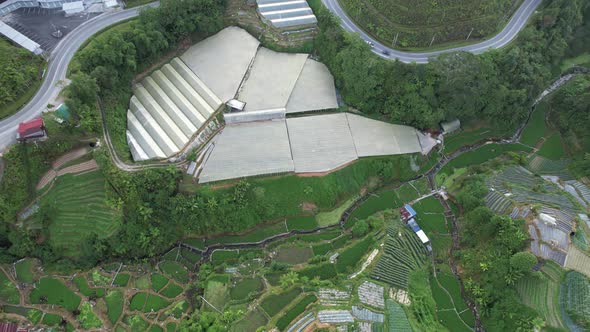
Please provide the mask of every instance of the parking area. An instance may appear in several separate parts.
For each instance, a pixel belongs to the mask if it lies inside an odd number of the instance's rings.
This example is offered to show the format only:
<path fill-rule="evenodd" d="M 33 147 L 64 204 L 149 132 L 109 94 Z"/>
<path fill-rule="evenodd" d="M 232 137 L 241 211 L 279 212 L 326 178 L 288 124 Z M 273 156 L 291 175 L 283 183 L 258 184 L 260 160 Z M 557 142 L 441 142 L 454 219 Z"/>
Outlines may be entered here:
<path fill-rule="evenodd" d="M 100 14 L 101 13 L 83 13 L 67 17 L 65 17 L 64 12 L 60 9 L 37 8 L 21 8 L 6 15 L 1 18 L 2 21 L 40 45 L 42 49 L 47 50 L 53 49 L 63 37 L 73 30 L 82 23 Z M 53 35 L 59 36 L 58 31 L 62 33 L 60 38 Z"/>

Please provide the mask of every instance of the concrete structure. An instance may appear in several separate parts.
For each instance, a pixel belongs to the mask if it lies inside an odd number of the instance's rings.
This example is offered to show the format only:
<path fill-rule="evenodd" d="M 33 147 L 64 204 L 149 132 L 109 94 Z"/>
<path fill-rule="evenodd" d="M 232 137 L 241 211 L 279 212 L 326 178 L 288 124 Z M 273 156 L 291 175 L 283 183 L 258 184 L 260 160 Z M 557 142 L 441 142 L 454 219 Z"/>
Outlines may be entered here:
<path fill-rule="evenodd" d="M 370 119 L 362 116 L 351 114 L 347 114 L 348 122 L 350 126 L 358 157 L 402 154 L 407 153 L 411 153 L 422 150 L 417 135 L 416 129 L 408 126 L 396 125 Z"/>
<path fill-rule="evenodd" d="M 255 111 L 285 107 L 294 88 L 300 74 L 307 60 L 308 54 L 286 53 L 280 53 L 264 48 L 260 48 L 257 53 L 248 77 L 238 95 L 238 99 L 246 102 L 246 106 L 245 111 Z"/>
<path fill-rule="evenodd" d="M 181 57 L 183 61 L 223 102 L 234 98 L 239 87 L 255 55 L 259 45 L 259 41 L 243 29 L 236 27 L 228 27 L 216 34 L 194 45 L 185 52 Z"/>
<path fill-rule="evenodd" d="M 361 157 L 353 137 L 362 137 L 372 130 L 372 125 L 377 133 L 381 132 L 384 136 L 376 135 L 369 136 L 377 141 L 386 141 L 397 134 L 394 130 L 383 130 L 383 126 L 394 128 L 402 127 L 401 140 L 406 139 L 407 145 L 404 149 L 397 148 L 386 150 L 391 154 L 415 153 L 422 152 L 415 129 L 403 126 L 392 125 L 369 119 L 360 129 L 350 125 L 350 120 L 361 116 L 344 113 L 331 114 L 263 121 L 228 124 L 222 133 L 216 138 L 213 148 L 203 161 L 204 165 L 198 182 L 203 183 L 250 176 L 275 174 L 289 172 L 306 173 L 329 172 Z M 362 156 L 384 155 L 384 149 L 366 149 Z M 229 115 L 243 116 L 258 115 L 262 111 L 234 113 Z M 405 135 L 406 131 L 414 135 Z"/>
<path fill-rule="evenodd" d="M 294 118 L 287 119 L 289 134 L 295 167 L 295 171 L 299 173 L 314 172 L 326 172 L 344 165 L 357 159 L 358 158 L 345 113 Z"/>
<path fill-rule="evenodd" d="M 68 16 L 76 14 L 81 12 L 85 10 L 83 1 L 74 1 L 76 2 L 71 2 L 65 3 L 62 5 L 62 9 L 65 13 L 66 16 Z"/>
<path fill-rule="evenodd" d="M 308 58 L 299 76 L 286 105 L 286 113 L 292 113 L 318 110 L 333 109 L 338 108 L 336 93 L 333 76 L 325 65 L 317 61 Z"/>
<path fill-rule="evenodd" d="M 448 134 L 458 130 L 460 129 L 460 120 L 458 119 L 454 119 L 454 120 L 443 122 L 440 124 L 441 128 L 442 129 L 444 134 Z"/>
<path fill-rule="evenodd" d="M 37 55 L 41 54 L 43 51 L 38 43 L 35 42 L 30 39 L 14 29 L 1 21 L 0 22 L 0 33 L 17 44 Z"/>
<path fill-rule="evenodd" d="M 200 182 L 209 182 L 257 175 L 280 174 L 294 171 L 293 163 L 285 121 L 266 121 L 227 125 L 222 133 L 215 141 L 213 151 L 204 165 L 200 178 Z"/>
<path fill-rule="evenodd" d="M 317 19 L 313 13 L 313 12 L 305 0 L 257 0 L 258 10 L 263 19 L 269 22 L 275 27 L 281 29 L 299 29 L 316 25 Z"/>
<path fill-rule="evenodd" d="M 167 64 L 150 76 L 144 79 L 143 84 L 137 84 L 130 102 L 128 114 L 128 128 L 127 137 L 133 157 L 136 161 L 149 159 L 170 157 L 183 149 L 190 139 L 205 123 L 221 105 L 219 98 L 184 64 L 178 59 L 174 59 L 171 64 Z"/>

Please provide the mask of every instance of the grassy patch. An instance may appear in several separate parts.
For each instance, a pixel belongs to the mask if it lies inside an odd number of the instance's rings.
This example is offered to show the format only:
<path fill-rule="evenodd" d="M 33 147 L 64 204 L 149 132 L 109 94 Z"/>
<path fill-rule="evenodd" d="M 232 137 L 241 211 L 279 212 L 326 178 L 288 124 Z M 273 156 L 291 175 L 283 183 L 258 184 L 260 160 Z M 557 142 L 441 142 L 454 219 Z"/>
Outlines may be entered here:
<path fill-rule="evenodd" d="M 171 261 L 164 261 L 159 264 L 159 268 L 167 275 L 175 280 L 183 285 L 189 281 L 189 276 L 188 272 L 185 267 L 178 263 Z"/>
<path fill-rule="evenodd" d="M 88 173 L 77 175 L 68 174 L 58 177 L 53 187 L 41 200 L 41 206 L 52 206 L 52 216 L 49 231 L 51 244 L 68 255 L 75 256 L 79 253 L 81 245 L 86 237 L 95 233 L 99 239 L 107 238 L 117 231 L 122 219 L 122 213 L 106 205 L 107 196 L 105 189 L 107 185 L 101 171 L 94 171 Z"/>
<path fill-rule="evenodd" d="M 89 329 L 101 327 L 103 324 L 99 317 L 93 312 L 92 307 L 88 301 L 82 304 L 80 309 L 80 313 L 77 317 L 77 319 L 80 323 L 81 327 L 85 329 Z"/>
<path fill-rule="evenodd" d="M 275 316 L 279 312 L 290 303 L 301 293 L 301 289 L 297 288 L 293 288 L 289 290 L 282 293 L 276 294 L 271 295 L 266 297 L 262 300 L 261 305 L 262 309 L 271 317 Z"/>
<path fill-rule="evenodd" d="M 119 273 L 115 278 L 113 284 L 116 286 L 122 287 L 126 287 L 129 281 L 130 277 L 130 275 L 125 273 Z"/>
<path fill-rule="evenodd" d="M 349 208 L 355 201 L 356 197 L 353 197 L 348 200 L 333 210 L 325 212 L 321 212 L 316 215 L 315 218 L 319 226 L 326 226 L 330 225 L 337 224 L 345 210 Z"/>
<path fill-rule="evenodd" d="M 475 150 L 464 153 L 454 159 L 442 168 L 439 172 L 449 175 L 453 173 L 453 169 L 464 168 L 472 165 L 481 164 L 487 161 L 495 158 L 509 151 L 518 152 L 529 152 L 531 149 L 521 144 L 500 144 L 494 143 L 492 144 L 487 144 Z"/>
<path fill-rule="evenodd" d="M 176 330 L 177 324 L 173 322 L 170 322 L 166 324 L 166 332 L 174 332 Z"/>
<path fill-rule="evenodd" d="M 311 216 L 303 216 L 299 217 L 295 217 L 289 218 L 287 220 L 287 228 L 289 231 L 294 230 L 310 230 L 314 229 L 318 227 L 318 223 L 316 221 L 315 217 Z"/>
<path fill-rule="evenodd" d="M 205 242 L 206 245 L 231 243 L 256 242 L 261 241 L 271 236 L 287 232 L 288 231 L 283 221 L 278 223 L 269 225 L 262 225 L 252 230 L 245 234 L 241 235 L 228 235 L 215 237 L 207 240 Z"/>
<path fill-rule="evenodd" d="M 319 244 L 312 246 L 313 254 L 316 255 L 324 255 L 333 249 L 332 244 L 330 243 L 322 243 L 320 244 Z"/>
<path fill-rule="evenodd" d="M 219 263 L 231 261 L 236 261 L 239 257 L 239 251 L 237 250 L 227 250 L 219 249 L 212 252 L 211 257 L 211 261 L 214 263 Z"/>
<path fill-rule="evenodd" d="M 328 263 L 313 266 L 297 271 L 300 277 L 306 277 L 310 279 L 318 278 L 321 280 L 326 280 L 335 278 L 337 275 L 336 269 L 334 264 Z"/>
<path fill-rule="evenodd" d="M 486 127 L 470 130 L 465 130 L 449 135 L 445 135 L 444 142 L 445 147 L 444 150 L 447 155 L 455 151 L 464 146 L 472 145 L 484 140 L 488 139 L 492 137 L 497 137 L 502 135 L 499 135 L 491 129 Z"/>
<path fill-rule="evenodd" d="M 19 304 L 20 298 L 20 294 L 15 284 L 13 284 L 4 272 L 0 271 L 0 300 L 10 304 Z"/>
<path fill-rule="evenodd" d="M 222 312 L 228 297 L 228 284 L 223 282 L 215 281 L 208 281 L 204 296 L 206 300 L 218 310 Z M 210 311 L 215 310 L 208 305 L 208 304 L 204 303 L 203 307 Z"/>
<path fill-rule="evenodd" d="M 560 67 L 562 71 L 564 71 L 578 65 L 585 65 L 587 68 L 590 64 L 590 53 L 587 53 L 587 52 L 572 58 L 568 58 L 563 60 L 561 65 Z"/>
<path fill-rule="evenodd" d="M 81 293 L 85 296 L 88 297 L 98 297 L 96 298 L 103 297 L 105 294 L 105 290 L 102 288 L 93 288 L 89 287 L 88 283 L 85 277 L 83 276 L 76 276 L 73 280 L 76 285 Z"/>
<path fill-rule="evenodd" d="M 308 305 L 318 300 L 315 295 L 307 295 L 282 315 L 277 322 L 276 325 L 281 331 L 285 330 L 292 321 L 297 317 L 304 312 Z"/>
<path fill-rule="evenodd" d="M 264 286 L 261 277 L 255 277 L 253 278 L 248 278 L 238 281 L 230 290 L 230 296 L 231 300 L 244 300 L 248 298 L 252 294 L 258 293 L 263 290 Z"/>
<path fill-rule="evenodd" d="M 162 275 L 157 273 L 153 273 L 151 276 L 151 280 L 152 288 L 155 292 L 159 292 L 169 281 L 170 280 L 166 277 Z"/>
<path fill-rule="evenodd" d="M 29 283 L 33 283 L 34 279 L 33 272 L 33 265 L 34 261 L 31 259 L 23 259 L 16 263 L 15 265 L 17 280 L 20 282 Z"/>
<path fill-rule="evenodd" d="M 231 327 L 230 331 L 235 332 L 255 332 L 258 327 L 266 325 L 268 321 L 265 315 L 257 308 L 248 312 L 242 319 L 238 321 Z"/>
<path fill-rule="evenodd" d="M 548 108 L 548 103 L 543 101 L 536 106 L 527 125 L 523 131 L 520 140 L 522 143 L 530 146 L 535 147 L 539 140 L 546 135 L 547 131 L 547 126 L 545 120 L 546 113 Z"/>
<path fill-rule="evenodd" d="M 148 329 L 149 325 L 149 323 L 143 319 L 140 315 L 133 315 L 131 316 L 125 317 L 125 321 L 130 328 L 131 332 L 144 332 Z"/>
<path fill-rule="evenodd" d="M 107 307 L 107 316 L 111 323 L 115 324 L 121 315 L 123 311 L 124 301 L 123 293 L 118 290 L 113 290 L 108 292 L 107 297 L 106 295 L 105 300 Z"/>
<path fill-rule="evenodd" d="M 30 299 L 31 303 L 38 304 L 42 303 L 47 304 L 54 304 L 59 305 L 70 311 L 76 310 L 80 304 L 81 300 L 79 296 L 66 287 L 61 281 L 56 279 L 45 277 L 40 280 L 30 294 Z"/>
<path fill-rule="evenodd" d="M 170 305 L 171 302 L 159 296 L 151 294 L 141 292 L 135 294 L 131 299 L 129 309 L 133 310 L 146 312 L 157 311 Z"/>
<path fill-rule="evenodd" d="M 517 291 L 522 302 L 526 305 L 536 310 L 546 321 L 547 325 L 558 328 L 565 328 L 561 316 L 559 304 L 559 291 L 560 287 L 559 282 L 551 279 L 544 274 L 538 274 L 540 275 L 526 276 L 520 279 L 516 284 Z"/>
<path fill-rule="evenodd" d="M 264 275 L 264 276 L 270 285 L 274 286 L 278 286 L 280 282 L 280 277 L 284 274 L 286 274 L 283 272 L 271 272 L 273 273 L 268 273 Z"/>
<path fill-rule="evenodd" d="M 442 234 L 448 234 L 448 230 L 446 225 L 446 221 L 444 215 L 440 214 L 420 214 L 419 212 L 418 216 L 417 221 L 421 228 L 429 235 L 433 233 Z"/>
<path fill-rule="evenodd" d="M 302 235 L 298 237 L 298 239 L 304 242 L 310 243 L 319 242 L 327 240 L 331 240 L 339 236 L 340 236 L 341 232 L 340 230 L 325 230 L 318 233 Z"/>
<path fill-rule="evenodd" d="M 282 246 L 284 247 L 279 248 L 275 257 L 275 261 L 291 264 L 293 265 L 307 262 L 313 255 L 312 248 L 307 247 Z"/>
<path fill-rule="evenodd" d="M 60 315 L 47 313 L 43 316 L 42 323 L 49 326 L 55 326 L 59 324 L 62 320 L 62 316 Z"/>
<path fill-rule="evenodd" d="M 414 208 L 418 214 L 425 213 L 444 213 L 444 208 L 439 201 L 435 197 L 431 196 L 426 198 L 419 201 L 413 205 Z"/>
<path fill-rule="evenodd" d="M 374 242 L 374 238 L 370 235 L 361 240 L 356 243 L 342 251 L 338 257 L 336 263 L 336 270 L 340 273 L 347 273 L 352 272 L 355 266 L 361 262 L 362 258 L 369 249 Z"/>
<path fill-rule="evenodd" d="M 537 153 L 538 155 L 546 158 L 552 160 L 557 160 L 561 159 L 565 157 L 565 153 L 560 134 L 555 132 L 554 134 L 547 138 Z"/>
<path fill-rule="evenodd" d="M 350 228 L 354 222 L 354 220 L 363 220 L 376 213 L 383 210 L 401 207 L 403 205 L 396 192 L 394 191 L 389 191 L 385 192 L 379 193 L 369 198 L 352 212 L 345 226 L 346 228 Z"/>
<path fill-rule="evenodd" d="M 183 288 L 175 283 L 171 283 L 161 291 L 162 292 L 159 293 L 168 298 L 174 298 L 181 294 L 183 292 Z"/>

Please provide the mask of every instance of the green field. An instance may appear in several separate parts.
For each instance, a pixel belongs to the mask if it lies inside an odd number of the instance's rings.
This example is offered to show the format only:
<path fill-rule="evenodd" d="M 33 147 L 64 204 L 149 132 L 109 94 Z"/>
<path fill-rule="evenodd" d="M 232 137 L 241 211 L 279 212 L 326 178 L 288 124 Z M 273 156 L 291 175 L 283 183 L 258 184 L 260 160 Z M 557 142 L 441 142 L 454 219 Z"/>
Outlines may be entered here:
<path fill-rule="evenodd" d="M 317 297 L 314 295 L 307 295 L 283 314 L 279 319 L 276 324 L 280 331 L 284 331 L 295 318 L 302 314 L 309 305 L 314 302 L 317 301 Z"/>
<path fill-rule="evenodd" d="M 430 196 L 419 201 L 413 205 L 413 207 L 416 211 L 418 214 L 425 213 L 444 213 L 444 208 L 440 202 L 435 198 L 436 197 Z"/>
<path fill-rule="evenodd" d="M 518 152 L 529 152 L 531 149 L 521 144 L 500 144 L 494 143 L 485 145 L 475 150 L 464 153 L 454 159 L 442 168 L 439 172 L 449 175 L 453 174 L 453 169 L 457 169 L 479 164 L 495 158 L 509 151 Z"/>
<path fill-rule="evenodd" d="M 138 292 L 131 299 L 129 307 L 130 310 L 134 310 L 146 312 L 157 311 L 170 305 L 171 302 L 159 296 L 142 292 Z"/>
<path fill-rule="evenodd" d="M 467 0 L 457 0 L 449 2 L 430 1 L 394 0 L 385 1 L 381 0 L 365 0 L 361 1 L 343 0 L 340 3 L 349 16 L 363 29 L 379 39 L 385 44 L 391 46 L 394 39 L 398 36 L 396 47 L 409 50 L 429 47 L 432 41 L 432 46 L 444 46 L 450 43 L 463 44 L 469 34 L 470 42 L 475 42 L 496 33 L 508 21 L 507 19 L 516 8 L 520 1 L 516 0 L 475 1 Z"/>
<path fill-rule="evenodd" d="M 157 273 L 153 273 L 151 276 L 151 280 L 152 288 L 155 292 L 159 292 L 160 290 L 166 286 L 169 281 L 170 280 L 166 277 L 162 275 Z"/>
<path fill-rule="evenodd" d="M 370 235 L 359 241 L 347 248 L 341 252 L 336 261 L 336 270 L 340 273 L 349 273 L 353 272 L 354 267 L 361 263 L 363 257 L 371 247 L 375 240 L 374 241 L 374 236 Z"/>
<path fill-rule="evenodd" d="M 219 263 L 229 261 L 227 262 L 236 261 L 239 257 L 239 251 L 237 250 L 227 250 L 219 249 L 212 252 L 211 257 L 211 261 L 214 263 Z"/>
<path fill-rule="evenodd" d="M 402 224 L 398 221 L 387 229 L 387 238 L 385 242 L 383 254 L 380 257 L 376 265 L 371 273 L 372 278 L 389 284 L 394 287 L 402 289 L 408 289 L 409 276 L 411 272 L 421 267 L 426 260 L 426 250 L 415 234 L 405 226 L 401 225 Z"/>
<path fill-rule="evenodd" d="M 229 331 L 236 332 L 255 332 L 258 327 L 266 325 L 268 321 L 266 317 L 260 310 L 257 308 L 251 311 L 250 311 L 240 320 L 235 323 Z"/>
<path fill-rule="evenodd" d="M 127 286 L 128 283 L 130 279 L 130 275 L 125 273 L 119 273 L 115 278 L 113 285 L 123 287 Z"/>
<path fill-rule="evenodd" d="M 214 280 L 210 280 L 207 284 L 204 295 L 205 299 L 219 311 L 223 311 L 224 306 L 228 299 L 229 295 L 229 284 Z M 208 304 L 203 304 L 203 308 L 204 308 L 210 311 L 214 311 Z"/>
<path fill-rule="evenodd" d="M 247 299 L 249 295 L 253 294 L 258 293 L 263 290 L 264 286 L 261 277 L 255 277 L 253 278 L 249 278 L 243 279 L 237 282 L 236 282 L 235 286 L 231 287 L 230 292 L 230 296 L 231 300 L 238 300 L 238 301 Z"/>
<path fill-rule="evenodd" d="M 7 303 L 14 304 L 19 304 L 20 294 L 15 284 L 11 282 L 4 272 L 0 271 L 0 300 L 1 300 Z"/>
<path fill-rule="evenodd" d="M 340 205 L 336 208 L 330 211 L 322 212 L 318 213 L 315 217 L 317 222 L 319 226 L 325 226 L 332 225 L 338 223 L 341 217 L 345 210 L 349 208 L 354 202 L 356 197 L 353 197 Z"/>
<path fill-rule="evenodd" d="M 330 263 L 325 263 L 318 265 L 313 265 L 298 271 L 300 277 L 306 277 L 310 279 L 318 278 L 321 280 L 326 280 L 331 279 L 337 276 L 335 265 Z"/>
<path fill-rule="evenodd" d="M 80 297 L 69 289 L 60 281 L 56 279 L 46 277 L 40 279 L 35 288 L 30 292 L 30 299 L 31 303 L 38 304 L 42 303 L 59 305 L 70 311 L 76 310 L 79 306 L 81 301 Z"/>
<path fill-rule="evenodd" d="M 182 284 L 186 284 L 189 280 L 189 276 L 188 272 L 184 266 L 176 262 L 170 261 L 164 261 L 159 264 L 159 268 L 163 273 L 172 278 L 178 282 Z"/>
<path fill-rule="evenodd" d="M 545 120 L 546 113 L 548 109 L 548 104 L 545 102 L 540 102 L 535 108 L 527 125 L 523 131 L 520 140 L 522 143 L 530 146 L 535 147 L 539 140 L 547 134 L 547 126 Z"/>
<path fill-rule="evenodd" d="M 324 255 L 333 249 L 332 244 L 330 243 L 319 243 L 321 244 L 313 245 L 312 248 L 314 255 Z"/>
<path fill-rule="evenodd" d="M 363 220 L 376 213 L 383 210 L 401 207 L 403 204 L 395 191 L 388 191 L 386 192 L 378 193 L 374 196 L 372 196 L 354 210 L 351 214 L 347 222 L 346 228 L 352 227 L 353 221 L 358 219 L 359 220 Z"/>
<path fill-rule="evenodd" d="M 28 283 L 33 283 L 34 279 L 33 272 L 33 259 L 23 259 L 16 263 L 15 265 L 17 280 L 21 282 Z"/>
<path fill-rule="evenodd" d="M 264 298 L 261 303 L 261 308 L 267 313 L 269 317 L 272 317 L 279 313 L 280 311 L 290 303 L 301 293 L 301 289 L 297 288 L 293 288 L 282 293 L 276 294 L 271 295 Z"/>
<path fill-rule="evenodd" d="M 261 225 L 245 234 L 241 235 L 226 235 L 222 236 L 214 237 L 205 241 L 205 245 L 208 246 L 214 244 L 236 243 L 253 242 L 257 242 L 263 240 L 268 237 L 279 234 L 283 233 L 288 232 L 284 222 L 280 222 L 275 224 L 269 225 Z"/>
<path fill-rule="evenodd" d="M 276 261 L 294 265 L 304 263 L 308 261 L 313 255 L 312 249 L 308 247 L 284 246 L 278 249 L 275 258 Z"/>
<path fill-rule="evenodd" d="M 79 321 L 82 328 L 87 329 L 98 328 L 103 326 L 103 324 L 99 317 L 95 314 L 90 303 L 86 302 L 81 305 L 80 309 L 80 313 L 77 317 L 78 322 Z"/>
<path fill-rule="evenodd" d="M 390 299 L 386 299 L 386 304 L 387 310 L 386 314 L 390 332 L 412 332 L 407 316 L 402 307 L 396 302 Z"/>
<path fill-rule="evenodd" d="M 546 321 L 548 325 L 557 328 L 565 328 L 561 317 L 559 305 L 559 296 L 560 284 L 559 280 L 553 280 L 545 274 L 541 274 L 523 277 L 516 284 L 516 288 L 522 302 L 526 305 L 536 310 Z"/>
<path fill-rule="evenodd" d="M 52 207 L 50 215 L 51 223 L 49 227 L 50 241 L 53 246 L 72 256 L 76 256 L 80 245 L 89 234 L 96 234 L 99 239 L 107 238 L 116 232 L 120 225 L 122 217 L 121 211 L 117 211 L 106 205 L 106 190 L 107 184 L 100 170 L 78 175 L 67 174 L 58 178 L 50 191 L 41 200 L 41 206 L 48 205 Z"/>
<path fill-rule="evenodd" d="M 561 137 L 559 133 L 555 133 L 548 137 L 543 144 L 537 153 L 540 156 L 552 160 L 559 160 L 565 158 L 565 153 Z"/>
<path fill-rule="evenodd" d="M 473 327 L 467 324 L 473 324 L 475 321 L 471 312 L 464 301 L 461 296 L 459 283 L 455 277 L 449 272 L 442 271 L 437 273 L 436 277 L 432 276 L 430 280 L 431 291 L 437 307 L 437 315 L 441 323 L 451 331 L 471 331 Z M 449 270 L 447 266 L 440 266 L 441 270 Z M 465 316 L 465 322 L 463 319 Z"/>
<path fill-rule="evenodd" d="M 43 316 L 42 323 L 49 326 L 55 326 L 59 324 L 62 320 L 62 316 L 54 314 L 47 313 Z"/>
<path fill-rule="evenodd" d="M 287 228 L 289 231 L 294 230 L 309 230 L 314 229 L 318 227 L 318 223 L 316 221 L 315 217 L 311 216 L 303 216 L 301 217 L 296 217 L 288 218 L 286 222 L 287 224 Z"/>
<path fill-rule="evenodd" d="M 123 311 L 124 302 L 123 293 L 118 290 L 113 290 L 108 292 L 107 297 L 106 295 L 105 300 L 107 307 L 107 317 L 113 324 L 117 322 Z"/>
<path fill-rule="evenodd" d="M 492 129 L 485 127 L 482 128 L 465 130 L 455 133 L 449 135 L 445 135 L 444 140 L 444 150 L 445 154 L 449 154 L 464 146 L 472 145 L 484 140 L 494 137 L 501 136 Z"/>
<path fill-rule="evenodd" d="M 171 282 L 165 288 L 160 291 L 160 294 L 168 298 L 174 298 L 181 294 L 183 292 L 183 288 L 180 286 L 176 284 Z"/>
<path fill-rule="evenodd" d="M 590 328 L 590 280 L 584 275 L 578 272 L 571 271 L 566 274 L 565 282 L 565 286 L 561 293 L 561 296 L 565 311 L 572 320 L 577 324 L 586 329 Z"/>
<path fill-rule="evenodd" d="M 89 297 L 103 297 L 105 294 L 105 290 L 102 288 L 93 288 L 89 287 L 88 283 L 85 277 L 83 276 L 76 276 L 73 280 L 76 285 L 78 289 L 84 296 Z"/>

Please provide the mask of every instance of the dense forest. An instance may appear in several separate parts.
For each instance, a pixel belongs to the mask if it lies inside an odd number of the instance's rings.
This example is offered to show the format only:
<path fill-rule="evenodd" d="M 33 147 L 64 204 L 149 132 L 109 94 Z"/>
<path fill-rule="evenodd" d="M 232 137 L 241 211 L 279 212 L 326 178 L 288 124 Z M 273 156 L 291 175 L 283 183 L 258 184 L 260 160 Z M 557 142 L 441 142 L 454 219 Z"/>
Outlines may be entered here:
<path fill-rule="evenodd" d="M 533 16 L 533 22 L 522 31 L 514 44 L 504 49 L 477 56 L 469 53 L 455 53 L 443 55 L 426 65 L 411 65 L 386 61 L 374 56 L 368 46 L 358 38 L 343 32 L 337 20 L 325 9 L 317 9 L 321 29 L 316 41 L 316 48 L 321 60 L 328 65 L 347 103 L 369 113 L 380 114 L 389 120 L 424 128 L 436 127 L 439 121 L 456 117 L 464 121 L 478 119 L 487 121 L 499 127 L 512 127 L 521 122 L 533 100 L 555 75 L 554 69 L 564 56 L 575 27 L 582 24 L 584 0 L 553 0 L 545 2 L 538 15 Z"/>
<path fill-rule="evenodd" d="M 3 38 L 0 38 L 0 66 L 0 109 L 4 108 L 11 103 L 15 102 L 22 93 L 36 81 L 40 79 L 41 72 L 40 72 L 43 61 L 41 57 L 32 54 L 27 50 L 12 44 Z M 4 111 L 0 111 L 0 118 L 10 114 L 4 114 Z"/>

